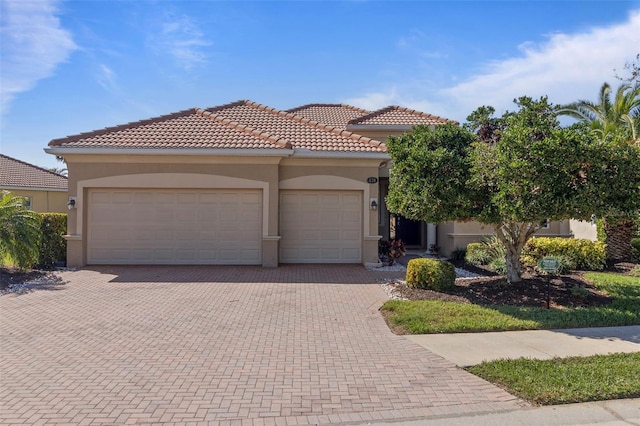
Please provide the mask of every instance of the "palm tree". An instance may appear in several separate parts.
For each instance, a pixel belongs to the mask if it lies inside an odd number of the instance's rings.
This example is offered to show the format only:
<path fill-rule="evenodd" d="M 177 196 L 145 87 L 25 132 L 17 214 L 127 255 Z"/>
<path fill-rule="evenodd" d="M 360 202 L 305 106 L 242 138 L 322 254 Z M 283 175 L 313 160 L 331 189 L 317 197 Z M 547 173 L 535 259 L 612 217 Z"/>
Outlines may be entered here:
<path fill-rule="evenodd" d="M 24 269 L 32 267 L 38 260 L 39 252 L 39 245 L 41 236 L 40 223 L 40 216 L 36 213 L 31 211 L 26 208 L 26 198 L 15 196 L 6 191 L 2 191 L 0 202 L 0 262 L 6 261 L 7 255 L 19 268 Z"/>
<path fill-rule="evenodd" d="M 583 122 L 587 122 L 602 141 L 608 141 L 617 136 L 622 136 L 632 143 L 638 143 L 640 135 L 640 84 L 633 85 L 623 84 L 616 90 L 614 101 L 610 100 L 612 89 L 608 83 L 604 83 L 600 90 L 598 104 L 583 99 L 559 108 L 559 114 L 570 116 Z"/>
<path fill-rule="evenodd" d="M 559 109 L 559 114 L 570 116 L 588 124 L 603 142 L 607 143 L 621 140 L 634 145 L 640 145 L 640 84 L 623 84 L 618 88 L 612 101 L 611 96 L 612 90 L 608 83 L 604 83 L 600 90 L 598 103 L 582 100 L 567 105 Z M 626 260 L 631 257 L 631 241 L 635 227 L 634 220 L 625 215 L 617 217 L 613 216 L 604 218 L 604 228 L 607 240 L 607 258 L 611 261 Z"/>

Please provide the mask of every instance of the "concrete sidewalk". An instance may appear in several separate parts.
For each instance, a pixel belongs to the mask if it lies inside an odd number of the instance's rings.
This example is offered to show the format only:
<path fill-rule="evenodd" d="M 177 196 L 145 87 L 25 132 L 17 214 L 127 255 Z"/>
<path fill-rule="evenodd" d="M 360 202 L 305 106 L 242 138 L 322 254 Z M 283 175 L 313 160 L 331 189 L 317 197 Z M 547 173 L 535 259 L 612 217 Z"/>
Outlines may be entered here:
<path fill-rule="evenodd" d="M 404 336 L 409 340 L 415 342 L 461 367 L 479 364 L 483 361 L 508 358 L 550 359 L 554 357 L 584 356 L 622 352 L 640 352 L 640 326 L 628 326 L 626 327 L 612 327 L 480 333 L 469 333 L 434 335 L 418 335 Z M 379 426 L 392 424 L 406 426 L 426 426 L 473 425 L 484 426 L 507 425 L 537 425 L 560 426 L 589 425 L 640 425 L 640 398 L 526 408 L 498 413 L 479 413 L 472 415 L 457 415 L 417 419 L 391 423 L 377 422 L 368 425 Z"/>
<path fill-rule="evenodd" d="M 617 400 L 530 408 L 499 413 L 491 413 L 471 415 L 453 416 L 409 420 L 398 422 L 368 422 L 367 425 L 372 426 L 394 425 L 399 426 L 452 426 L 456 425 L 465 426 L 478 426 L 515 425 L 524 426 L 579 426 L 598 425 L 617 426 L 640 425 L 640 399 Z"/>
<path fill-rule="evenodd" d="M 624 327 L 613 327 L 549 330 L 514 331 L 504 332 L 412 335 L 404 337 L 424 347 L 461 367 L 475 365 L 485 361 L 508 358 L 512 359 L 516 358 L 549 359 L 556 357 L 583 356 L 621 352 L 640 352 L 640 326 L 628 326 Z"/>

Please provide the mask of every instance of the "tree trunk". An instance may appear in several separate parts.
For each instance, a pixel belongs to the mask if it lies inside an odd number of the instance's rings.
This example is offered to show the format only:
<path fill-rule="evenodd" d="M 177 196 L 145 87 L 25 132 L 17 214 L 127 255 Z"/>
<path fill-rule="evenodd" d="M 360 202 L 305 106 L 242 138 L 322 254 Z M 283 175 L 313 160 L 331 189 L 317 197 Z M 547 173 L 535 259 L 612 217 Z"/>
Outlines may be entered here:
<path fill-rule="evenodd" d="M 505 256 L 507 272 L 507 281 L 510 283 L 516 283 L 521 281 L 522 267 L 520 260 L 520 256 L 525 244 L 534 233 L 537 225 L 535 223 L 521 222 L 506 222 L 495 226 L 496 235 L 505 247 L 506 251 L 506 256 Z"/>
<path fill-rule="evenodd" d="M 607 260 L 612 263 L 617 262 L 630 260 L 632 256 L 631 246 L 631 242 L 635 228 L 635 224 L 633 220 L 629 219 L 618 219 L 616 220 L 604 219 L 604 228 L 606 236 L 607 252 Z"/>
<path fill-rule="evenodd" d="M 510 283 L 516 283 L 521 281 L 522 268 L 519 256 L 520 255 L 512 252 L 513 248 L 511 249 L 507 248 L 506 258 L 507 276 L 507 281 Z"/>

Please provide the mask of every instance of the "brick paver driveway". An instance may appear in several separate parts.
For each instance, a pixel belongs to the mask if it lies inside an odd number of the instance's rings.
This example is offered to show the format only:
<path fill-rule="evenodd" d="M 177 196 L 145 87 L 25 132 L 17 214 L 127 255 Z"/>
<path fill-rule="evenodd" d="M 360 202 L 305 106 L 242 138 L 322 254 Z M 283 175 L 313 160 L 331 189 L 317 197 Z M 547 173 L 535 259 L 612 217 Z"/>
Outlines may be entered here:
<path fill-rule="evenodd" d="M 25 293 L 0 296 L 0 399 L 2 424 L 129 424 L 134 423 L 303 424 L 353 422 L 504 410 L 523 407 L 523 402 L 388 330 L 377 309 L 387 296 L 376 282 L 380 275 L 356 265 L 334 266 L 301 265 L 267 269 L 256 267 L 104 267 L 58 273 L 68 284 Z"/>

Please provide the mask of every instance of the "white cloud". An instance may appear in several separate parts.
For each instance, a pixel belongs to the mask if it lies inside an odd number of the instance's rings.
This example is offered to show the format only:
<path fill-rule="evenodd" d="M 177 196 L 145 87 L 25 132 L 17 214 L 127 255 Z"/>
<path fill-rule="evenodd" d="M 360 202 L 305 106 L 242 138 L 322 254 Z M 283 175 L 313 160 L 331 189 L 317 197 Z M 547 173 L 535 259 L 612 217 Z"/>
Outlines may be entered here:
<path fill-rule="evenodd" d="M 117 91 L 116 76 L 113 70 L 106 65 L 100 63 L 99 67 L 99 71 L 96 77 L 97 81 L 100 85 L 104 89 L 109 92 Z"/>
<path fill-rule="evenodd" d="M 640 41 L 640 9 L 631 13 L 627 22 L 607 27 L 593 28 L 586 32 L 575 34 L 554 34 L 549 36 L 547 41 L 538 45 L 531 43 L 526 43 L 519 46 L 523 56 L 494 62 L 489 64 L 485 72 L 455 86 L 443 90 L 441 95 L 452 99 L 451 105 L 469 112 L 481 105 L 493 105 L 498 112 L 514 108 L 512 99 L 524 95 L 535 97 L 547 95 L 553 103 L 566 103 L 581 99 L 595 99 L 601 85 L 606 81 L 614 83 L 614 69 L 619 69 L 636 54 Z"/>
<path fill-rule="evenodd" d="M 203 48 L 212 44 L 205 39 L 204 35 L 194 20 L 186 15 L 175 16 L 172 14 L 168 14 L 161 23 L 160 30 L 157 34 L 150 38 L 162 54 L 168 53 L 176 62 L 178 66 L 186 70 L 190 70 L 197 65 L 207 63 L 207 56 Z"/>
<path fill-rule="evenodd" d="M 56 15 L 58 14 L 57 2 L 53 0 L 25 1 L 12 0 L 2 0 L 1 27 L 2 72 L 0 78 L 0 113 L 4 114 L 9 108 L 11 103 L 19 94 L 30 90 L 41 80 L 51 76 L 59 64 L 65 62 L 77 47 L 73 41 L 70 32 L 61 27 L 60 21 Z"/>
<path fill-rule="evenodd" d="M 595 27 L 580 33 L 571 34 L 559 33 L 548 35 L 544 43 L 522 43 L 519 47 L 521 56 L 488 62 L 483 72 L 449 87 L 433 90 L 434 85 L 415 80 L 392 84 L 387 88 L 346 100 L 356 105 L 368 109 L 394 104 L 416 108 L 420 105 L 424 106 L 423 111 L 448 117 L 462 122 L 470 112 L 482 105 L 493 105 L 498 114 L 516 108 L 512 100 L 524 95 L 536 98 L 545 95 L 555 104 L 567 103 L 580 99 L 596 100 L 598 90 L 605 81 L 616 84 L 614 69 L 621 70 L 626 62 L 634 58 L 640 45 L 640 9 L 631 12 L 625 22 L 605 27 Z"/>

